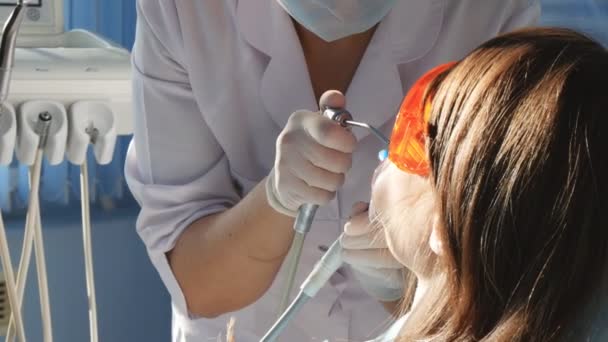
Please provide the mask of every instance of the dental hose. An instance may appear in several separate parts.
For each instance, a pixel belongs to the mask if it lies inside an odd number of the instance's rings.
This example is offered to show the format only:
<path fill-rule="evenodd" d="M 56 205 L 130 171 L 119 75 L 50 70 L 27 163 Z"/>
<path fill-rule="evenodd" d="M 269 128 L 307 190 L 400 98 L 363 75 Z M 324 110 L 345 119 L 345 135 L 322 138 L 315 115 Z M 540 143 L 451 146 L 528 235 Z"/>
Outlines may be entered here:
<path fill-rule="evenodd" d="M 0 250 L 2 267 L 5 274 L 6 290 L 7 290 L 8 298 L 11 309 L 11 321 L 16 327 L 16 334 L 20 341 L 26 341 L 25 333 L 22 316 L 20 303 L 18 293 L 15 282 L 14 271 L 12 264 L 5 227 L 1 212 L 0 214 Z"/>
<path fill-rule="evenodd" d="M 39 145 L 36 154 L 34 163 L 30 171 L 30 193 L 24 233 L 22 252 L 18 270 L 16 283 L 17 289 L 17 303 L 11 306 L 14 312 L 22 306 L 29 267 L 31 260 L 32 244 L 35 250 L 38 283 L 40 300 L 43 335 L 43 340 L 48 342 L 52 341 L 52 327 L 50 311 L 50 305 L 47 274 L 39 207 L 39 191 L 42 161 L 45 146 L 52 118 L 48 112 L 44 112 L 39 115 L 38 125 L 35 130 L 39 136 Z M 15 314 L 10 317 L 5 341 L 10 342 L 14 341 L 14 326 L 17 318 Z"/>
<path fill-rule="evenodd" d="M 340 243 L 340 236 L 329 248 L 327 252 L 322 257 L 302 284 L 299 293 L 289 306 L 260 341 L 261 342 L 271 342 L 276 341 L 278 337 L 304 305 L 312 298 L 313 298 L 342 264 L 342 256 L 341 258 L 342 249 Z"/>
<path fill-rule="evenodd" d="M 88 183 L 88 167 L 86 157 L 80 168 L 81 202 L 82 221 L 83 233 L 83 240 L 85 264 L 85 270 L 87 291 L 89 310 L 90 342 L 98 342 L 97 310 L 96 301 L 93 263 L 91 230 L 90 207 L 90 197 Z M 94 129 L 88 132 L 91 138 L 91 142 L 94 144 L 97 137 L 97 131 Z"/>
<path fill-rule="evenodd" d="M 312 225 L 318 207 L 317 205 L 305 204 L 300 207 L 294 226 L 295 233 L 287 260 L 286 269 L 287 267 L 287 275 L 282 297 L 280 303 L 278 315 L 280 315 L 286 310 L 290 300 L 290 294 L 294 284 L 302 251 L 306 236 Z"/>
<path fill-rule="evenodd" d="M 52 324 L 51 317 L 50 300 L 48 286 L 48 280 L 44 247 L 39 201 L 36 201 L 37 209 L 35 219 L 36 219 L 35 224 L 34 243 L 38 285 L 39 291 L 42 321 L 43 341 L 48 342 L 52 342 Z M 24 290 L 20 293 L 24 294 Z"/>

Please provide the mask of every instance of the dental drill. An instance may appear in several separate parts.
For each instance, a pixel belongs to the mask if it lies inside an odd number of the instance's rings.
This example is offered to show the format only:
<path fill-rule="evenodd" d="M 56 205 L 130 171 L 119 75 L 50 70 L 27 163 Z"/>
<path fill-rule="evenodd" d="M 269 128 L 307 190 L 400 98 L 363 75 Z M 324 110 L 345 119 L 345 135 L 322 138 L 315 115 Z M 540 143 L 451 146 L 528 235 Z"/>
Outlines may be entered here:
<path fill-rule="evenodd" d="M 25 14 L 25 8 L 27 5 L 24 0 L 19 0 L 9 17 L 4 25 L 0 46 L 0 103 L 4 103 L 8 97 L 13 66 L 14 64 L 14 54 L 16 47 L 17 35 Z"/>
<path fill-rule="evenodd" d="M 287 271 L 286 281 L 282 293 L 278 314 L 279 315 L 285 311 L 290 300 L 290 296 L 297 272 L 298 266 L 306 235 L 310 230 L 317 210 L 319 206 L 311 204 L 304 204 L 299 209 L 294 225 L 295 235 L 293 239 L 286 265 Z M 346 109 L 326 107 L 323 111 L 322 115 L 334 121 L 338 122 L 344 127 L 346 127 L 345 122 L 352 119 L 351 114 Z"/>
<path fill-rule="evenodd" d="M 298 267 L 299 261 L 305 240 L 306 235 L 310 230 L 319 205 L 305 204 L 299 208 L 297 217 L 294 226 L 295 234 L 287 261 L 287 277 L 282 296 L 279 309 L 279 315 L 283 313 L 277 322 L 277 324 L 291 316 L 301 305 L 302 299 L 296 299 L 289 308 L 287 307 Z M 355 127 L 364 128 L 368 130 L 384 144 L 388 146 L 389 140 L 376 128 L 368 124 L 354 121 L 351 114 L 347 110 L 340 108 L 326 107 L 323 111 L 323 116 L 337 122 L 344 127 Z M 279 325 L 276 329 L 282 330 L 285 326 Z M 331 254 L 329 250 L 322 260 L 329 254 Z M 272 338 L 266 341 L 273 341 Z M 332 246 L 336 245 L 337 240 Z M 336 271 L 338 266 L 332 272 Z M 313 271 L 309 277 L 316 271 Z"/>

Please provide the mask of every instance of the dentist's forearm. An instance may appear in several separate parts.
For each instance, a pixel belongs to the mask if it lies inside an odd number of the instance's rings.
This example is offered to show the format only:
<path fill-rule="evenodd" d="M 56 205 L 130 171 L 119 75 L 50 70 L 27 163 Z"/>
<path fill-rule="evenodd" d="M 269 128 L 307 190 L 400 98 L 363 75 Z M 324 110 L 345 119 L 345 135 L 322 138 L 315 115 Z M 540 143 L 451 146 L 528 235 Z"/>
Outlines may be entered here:
<path fill-rule="evenodd" d="M 267 204 L 264 182 L 262 182 L 234 207 L 224 212 L 206 217 L 195 222 L 184 231 L 173 250 L 168 255 L 171 267 L 185 296 L 190 313 L 209 318 L 244 308 L 257 300 L 268 290 L 280 268 L 283 261 L 289 250 L 293 236 L 293 218 L 279 214 Z"/>

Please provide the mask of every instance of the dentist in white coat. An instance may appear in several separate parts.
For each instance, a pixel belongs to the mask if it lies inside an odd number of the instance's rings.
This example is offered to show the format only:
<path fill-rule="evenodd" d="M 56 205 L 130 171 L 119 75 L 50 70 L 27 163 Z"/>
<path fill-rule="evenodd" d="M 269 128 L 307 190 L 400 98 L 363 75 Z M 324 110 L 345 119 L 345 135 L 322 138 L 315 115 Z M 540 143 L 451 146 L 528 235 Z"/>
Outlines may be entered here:
<path fill-rule="evenodd" d="M 126 178 L 142 209 L 136 226 L 150 256 L 173 300 L 173 341 L 214 341 L 225 328 L 229 316 L 236 316 L 237 342 L 258 341 L 276 318 L 282 282 L 281 265 L 291 243 L 293 216 L 301 203 L 322 204 L 305 245 L 296 285 L 341 231 L 355 202 L 369 200 L 369 184 L 381 144 L 366 131 L 355 129 L 351 133 L 316 113 L 320 96 L 331 88 L 345 93 L 348 109 L 357 120 L 372 124 L 389 134 L 399 105 L 411 84 L 432 66 L 462 57 L 479 44 L 498 34 L 535 23 L 541 10 L 536 0 L 138 0 L 137 39 L 133 50 L 135 119 L 135 134 L 127 157 Z M 380 302 L 390 309 L 403 293 L 400 282 L 386 281 L 383 274 L 398 271 L 393 260 L 383 260 L 383 249 L 369 250 L 366 258 L 356 258 L 336 273 L 327 286 L 307 305 L 281 337 L 281 341 L 361 341 L 379 335 L 390 319 Z M 328 100 L 336 106 L 345 100 L 338 96 Z"/>

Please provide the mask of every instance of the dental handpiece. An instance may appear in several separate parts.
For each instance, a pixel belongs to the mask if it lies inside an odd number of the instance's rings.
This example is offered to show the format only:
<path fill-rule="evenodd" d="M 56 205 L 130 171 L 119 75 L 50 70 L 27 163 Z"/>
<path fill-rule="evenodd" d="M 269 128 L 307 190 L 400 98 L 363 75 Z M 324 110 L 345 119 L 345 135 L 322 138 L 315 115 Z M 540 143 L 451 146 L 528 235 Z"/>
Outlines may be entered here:
<path fill-rule="evenodd" d="M 324 116 L 325 116 L 335 121 L 339 122 L 342 126 L 347 127 L 347 126 L 363 128 L 368 130 L 375 136 L 385 144 L 387 145 L 389 144 L 389 140 L 381 131 L 374 127 L 366 123 L 354 121 L 350 113 L 343 109 L 327 107 L 324 112 Z"/>
<path fill-rule="evenodd" d="M 307 301 L 315 296 L 342 264 L 342 249 L 340 243 L 340 239 L 342 235 L 332 244 L 324 255 L 316 264 L 312 271 L 304 281 L 300 287 L 300 291 L 289 307 L 284 312 L 261 340 L 261 342 L 274 342 Z"/>
<path fill-rule="evenodd" d="M 17 41 L 17 35 L 25 14 L 25 8 L 28 4 L 22 0 L 17 2 L 16 6 L 5 23 L 2 34 L 2 37 L 0 45 L 0 103 L 4 102 L 8 97 L 12 71 L 14 63 L 14 57 Z"/>
<path fill-rule="evenodd" d="M 283 295 L 280 302 L 279 310 L 279 314 L 287 309 L 291 292 L 297 271 L 298 265 L 306 234 L 310 231 L 318 206 L 310 204 L 304 204 L 299 209 L 297 217 L 294 226 L 295 234 L 290 251 L 290 255 L 286 266 L 288 271 L 286 284 L 283 291 Z M 343 108 L 324 107 L 322 115 L 332 120 L 337 122 L 344 127 L 357 127 L 367 129 L 383 143 L 387 146 L 389 145 L 389 139 L 384 136 L 378 129 L 368 124 L 355 121 L 349 111 Z"/>
<path fill-rule="evenodd" d="M 285 285 L 282 293 L 282 297 L 280 301 L 278 313 L 279 315 L 286 310 L 290 299 L 291 290 L 293 287 L 298 267 L 299 261 L 305 240 L 306 235 L 310 230 L 317 210 L 319 206 L 311 204 L 304 204 L 299 209 L 294 225 L 295 235 L 290 250 L 290 254 L 286 262 L 287 275 Z M 322 115 L 329 119 L 337 122 L 346 127 L 344 123 L 352 119 L 352 115 L 344 108 L 324 107 Z"/>

